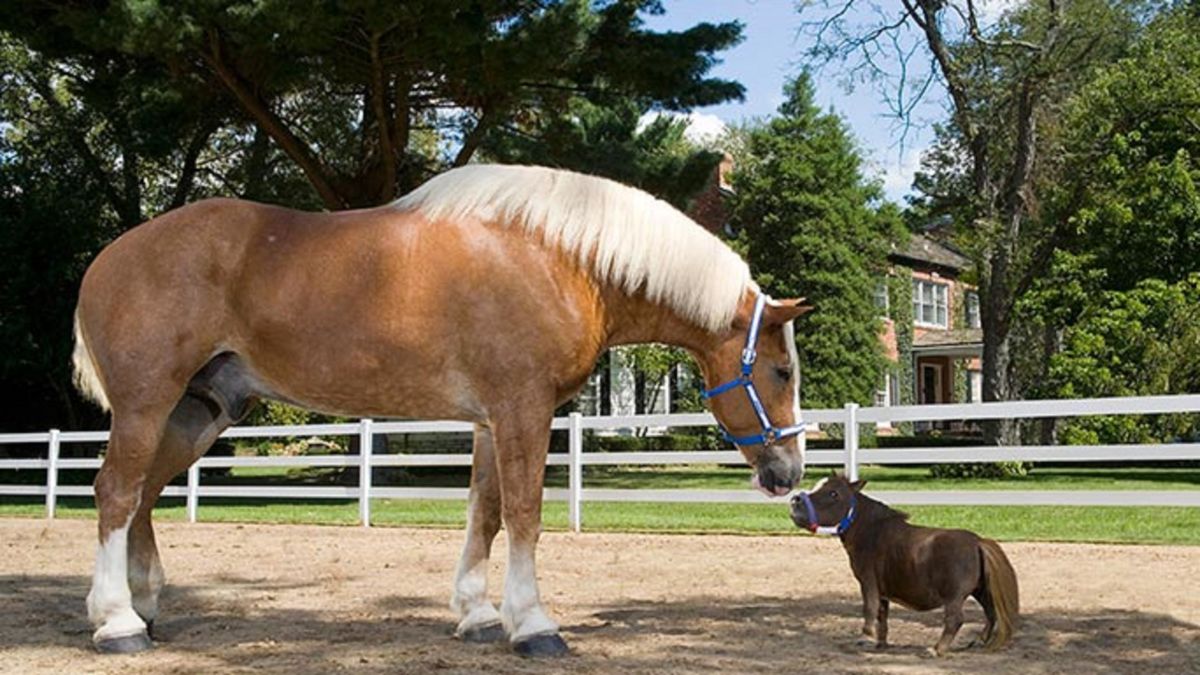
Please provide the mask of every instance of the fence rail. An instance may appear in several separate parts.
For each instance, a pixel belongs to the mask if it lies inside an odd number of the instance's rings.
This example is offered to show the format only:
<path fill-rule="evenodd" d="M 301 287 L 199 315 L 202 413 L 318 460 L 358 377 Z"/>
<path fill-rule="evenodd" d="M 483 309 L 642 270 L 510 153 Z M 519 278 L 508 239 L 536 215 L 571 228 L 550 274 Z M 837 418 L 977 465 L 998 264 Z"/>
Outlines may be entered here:
<path fill-rule="evenodd" d="M 360 454 L 259 457 L 203 457 L 188 469 L 186 486 L 167 486 L 163 496 L 185 497 L 189 522 L 196 522 L 201 497 L 357 499 L 362 526 L 371 525 L 371 498 L 466 500 L 466 488 L 387 487 L 372 484 L 373 468 L 407 466 L 470 466 L 472 457 L 466 454 L 375 454 L 373 448 L 375 435 L 472 432 L 473 424 L 454 421 L 417 421 L 383 422 L 365 419 L 355 423 L 283 426 L 232 427 L 221 438 L 260 438 L 302 436 L 358 436 Z M 863 408 L 851 403 L 840 409 L 810 410 L 804 413 L 808 424 L 843 424 L 843 449 L 808 451 L 807 463 L 819 466 L 840 466 L 855 480 L 860 464 L 912 464 L 1007 461 L 1067 462 L 1179 460 L 1200 460 L 1200 443 L 1129 445 L 1037 446 L 860 449 L 859 425 L 884 422 L 982 420 L 1110 415 L 1200 413 L 1200 395 L 1033 401 Z M 550 453 L 547 464 L 568 466 L 568 488 L 545 490 L 545 499 L 567 501 L 571 528 L 580 531 L 586 502 L 769 503 L 769 498 L 749 490 L 603 489 L 585 487 L 584 467 L 609 465 L 736 464 L 744 462 L 738 451 L 654 452 L 585 452 L 584 431 L 655 427 L 710 427 L 716 422 L 708 413 L 688 414 L 584 417 L 576 413 L 553 420 L 552 429 L 568 432 L 568 452 Z M 884 501 L 908 505 L 1039 505 L 1200 506 L 1200 491 L 988 490 L 930 491 L 875 492 Z M 58 485 L 61 469 L 99 469 L 101 458 L 60 458 L 62 443 L 107 442 L 108 431 L 65 432 L 54 429 L 45 432 L 0 434 L 0 445 L 37 444 L 46 446 L 45 459 L 0 459 L 0 469 L 46 469 L 45 485 L 0 484 L 0 495 L 45 496 L 47 518 L 54 518 L 58 496 L 91 496 L 92 486 Z M 200 469 L 224 467 L 358 467 L 359 486 L 235 486 L 201 485 Z"/>

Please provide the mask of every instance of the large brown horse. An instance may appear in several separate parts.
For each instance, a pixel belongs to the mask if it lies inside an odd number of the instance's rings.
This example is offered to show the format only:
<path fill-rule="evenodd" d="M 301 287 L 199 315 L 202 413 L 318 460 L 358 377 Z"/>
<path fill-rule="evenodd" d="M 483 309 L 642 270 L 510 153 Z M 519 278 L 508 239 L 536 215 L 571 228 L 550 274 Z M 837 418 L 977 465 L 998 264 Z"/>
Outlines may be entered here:
<path fill-rule="evenodd" d="M 461 419 L 476 423 L 466 545 L 455 575 L 452 606 L 460 618 L 457 634 L 465 640 L 509 639 L 520 654 L 565 653 L 556 623 L 542 610 L 535 574 L 535 547 L 540 533 L 544 470 L 553 411 L 581 389 L 601 352 L 617 344 L 656 342 L 684 347 L 695 357 L 710 388 L 712 410 L 755 469 L 755 483 L 772 494 L 785 494 L 803 473 L 803 435 L 797 435 L 798 387 L 791 321 L 807 309 L 798 301 L 768 301 L 761 295 L 744 262 L 725 245 L 668 205 L 642 192 L 599 178 L 543 168 L 478 165 L 448 171 L 388 207 L 339 213 L 306 213 L 237 200 L 209 200 L 171 211 L 126 233 L 100 253 L 84 278 L 76 314 L 76 366 L 78 387 L 112 412 L 111 440 L 95 485 L 100 542 L 88 609 L 100 651 L 134 651 L 152 646 L 148 633 L 164 581 L 150 513 L 164 485 L 205 453 L 217 436 L 263 398 L 342 415 Z M 509 541 L 504 597 L 498 612 L 487 597 L 486 573 L 491 544 L 503 522 Z"/>

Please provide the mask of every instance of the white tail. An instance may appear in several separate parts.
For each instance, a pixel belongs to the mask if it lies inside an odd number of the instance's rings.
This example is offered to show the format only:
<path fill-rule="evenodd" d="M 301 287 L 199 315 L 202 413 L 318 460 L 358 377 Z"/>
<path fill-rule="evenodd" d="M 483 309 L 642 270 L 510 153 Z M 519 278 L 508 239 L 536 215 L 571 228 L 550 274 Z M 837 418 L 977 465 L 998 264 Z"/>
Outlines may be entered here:
<path fill-rule="evenodd" d="M 108 411 L 110 406 L 83 331 L 77 310 L 74 317 L 74 349 L 73 354 L 74 384 L 78 391 L 86 398 L 97 404 L 101 409 Z"/>

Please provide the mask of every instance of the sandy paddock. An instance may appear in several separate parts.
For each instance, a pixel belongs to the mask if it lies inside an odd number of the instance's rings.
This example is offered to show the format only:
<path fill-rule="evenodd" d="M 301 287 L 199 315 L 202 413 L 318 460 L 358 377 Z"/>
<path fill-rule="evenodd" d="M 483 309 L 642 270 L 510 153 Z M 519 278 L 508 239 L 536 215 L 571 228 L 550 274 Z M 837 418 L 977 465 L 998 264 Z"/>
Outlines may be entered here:
<path fill-rule="evenodd" d="M 937 638 L 941 615 L 892 609 L 890 651 L 862 651 L 853 646 L 860 620 L 857 590 L 838 542 L 805 537 L 679 536 L 549 533 L 543 538 L 539 559 L 543 593 L 574 651 L 570 658 L 548 663 L 522 661 L 501 645 L 469 646 L 453 640 L 448 583 L 462 537 L 457 531 L 342 527 L 160 524 L 159 539 L 169 579 L 153 653 L 103 658 L 91 652 L 84 609 L 94 545 L 92 522 L 7 519 L 0 524 L 0 671 L 16 673 L 206 673 L 581 672 L 868 672 L 1173 673 L 1200 672 L 1200 547 L 1151 547 L 1013 543 L 1006 547 L 1019 574 L 1025 619 L 1013 647 L 996 655 L 962 650 L 936 662 L 920 653 Z M 978 629 L 982 612 L 972 603 L 958 646 Z M 493 564 L 493 596 L 502 581 L 500 566 Z M 503 560 L 502 536 L 493 560 Z"/>

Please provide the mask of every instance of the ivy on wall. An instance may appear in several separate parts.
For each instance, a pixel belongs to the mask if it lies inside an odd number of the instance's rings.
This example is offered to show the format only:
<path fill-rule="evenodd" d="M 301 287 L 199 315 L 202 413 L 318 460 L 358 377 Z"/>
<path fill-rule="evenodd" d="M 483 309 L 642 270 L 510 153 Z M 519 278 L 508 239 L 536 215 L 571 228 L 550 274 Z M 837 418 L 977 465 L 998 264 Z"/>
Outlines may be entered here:
<path fill-rule="evenodd" d="M 889 316 L 893 320 L 897 345 L 898 361 L 890 366 L 892 376 L 898 378 L 898 386 L 899 400 L 893 403 L 900 405 L 911 405 L 915 403 L 915 377 L 912 353 L 913 340 L 912 269 L 901 265 L 893 265 L 888 277 Z M 912 422 L 903 422 L 898 425 L 899 432 L 906 435 L 912 433 Z"/>

